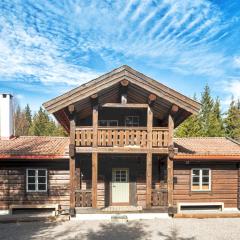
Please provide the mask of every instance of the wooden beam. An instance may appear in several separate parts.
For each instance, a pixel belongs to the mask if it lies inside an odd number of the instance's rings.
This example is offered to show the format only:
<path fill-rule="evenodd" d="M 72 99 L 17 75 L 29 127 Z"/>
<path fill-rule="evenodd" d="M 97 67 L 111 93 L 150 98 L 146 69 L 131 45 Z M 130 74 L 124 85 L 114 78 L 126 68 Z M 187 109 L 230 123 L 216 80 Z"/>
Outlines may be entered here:
<path fill-rule="evenodd" d="M 154 94 L 150 94 L 148 97 L 148 104 L 151 106 L 153 106 L 157 98 L 158 97 Z"/>
<path fill-rule="evenodd" d="M 171 207 L 173 206 L 173 160 L 168 154 L 167 161 L 167 170 L 168 194 L 168 206 Z M 171 114 L 169 114 L 168 119 L 168 124 L 169 132 L 168 143 L 169 147 L 173 147 L 173 138 L 174 122 L 173 118 Z"/>
<path fill-rule="evenodd" d="M 152 154 L 149 150 L 146 156 L 146 208 L 151 208 L 152 188 Z"/>
<path fill-rule="evenodd" d="M 177 112 L 178 112 L 179 108 L 177 105 L 173 104 L 171 110 L 171 114 L 173 114 Z"/>
<path fill-rule="evenodd" d="M 240 209 L 240 163 L 237 164 L 238 172 L 238 209 Z"/>
<path fill-rule="evenodd" d="M 98 173 L 98 154 L 95 152 L 93 152 L 92 155 L 92 206 L 93 208 L 97 208 L 97 189 Z"/>
<path fill-rule="evenodd" d="M 151 208 L 152 189 L 152 135 L 153 117 L 153 113 L 151 108 L 149 106 L 147 109 L 147 137 L 148 141 L 147 146 L 148 151 L 146 157 L 146 206 L 147 208 Z"/>
<path fill-rule="evenodd" d="M 68 106 L 68 111 L 69 109 L 70 114 L 74 114 L 73 113 L 75 110 L 75 106 L 72 104 Z"/>
<path fill-rule="evenodd" d="M 129 81 L 125 79 L 120 82 L 123 87 L 125 87 L 129 85 Z"/>
<path fill-rule="evenodd" d="M 106 103 L 102 105 L 102 107 L 107 108 L 148 108 L 148 104 L 144 104 L 130 103 L 125 104 L 117 103 Z"/>
<path fill-rule="evenodd" d="M 93 148 L 96 148 L 97 147 L 98 131 L 98 106 L 96 105 L 93 106 L 92 117 L 93 133 Z"/>
<path fill-rule="evenodd" d="M 100 147 L 96 148 L 88 147 L 76 147 L 76 152 L 79 153 L 90 153 L 94 152 L 101 153 L 119 153 L 138 154 L 145 154 L 149 151 L 147 148 L 143 148 L 125 147 Z M 168 148 L 164 147 L 155 147 L 157 148 L 152 148 L 152 153 L 155 154 L 165 154 L 167 155 L 169 151 Z"/>
<path fill-rule="evenodd" d="M 70 117 L 70 140 L 69 151 L 71 155 L 70 156 L 69 161 L 70 179 L 70 215 L 73 216 L 75 215 L 75 183 L 76 185 L 75 176 L 75 155 L 72 151 L 72 148 L 75 148 L 75 124 L 76 126 L 75 121 L 74 114 L 73 111 Z"/>
<path fill-rule="evenodd" d="M 153 120 L 153 112 L 150 106 L 148 106 L 147 111 L 147 133 L 148 145 L 147 145 L 149 150 L 153 149 L 152 148 L 152 136 Z"/>

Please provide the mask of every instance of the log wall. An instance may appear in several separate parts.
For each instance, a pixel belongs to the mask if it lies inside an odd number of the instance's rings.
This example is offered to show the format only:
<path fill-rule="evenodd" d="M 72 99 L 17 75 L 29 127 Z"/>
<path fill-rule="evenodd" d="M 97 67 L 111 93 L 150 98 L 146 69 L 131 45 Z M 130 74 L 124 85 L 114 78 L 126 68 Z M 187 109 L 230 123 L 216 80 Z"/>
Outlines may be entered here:
<path fill-rule="evenodd" d="M 60 204 L 64 208 L 69 206 L 69 172 L 67 163 L 57 162 L 53 164 L 44 162 L 40 163 L 32 162 L 10 162 L 6 163 L 0 162 L 0 210 L 8 209 L 10 205 L 15 204 Z M 47 192 L 26 192 L 26 168 L 46 168 L 48 171 L 48 188 Z"/>
<path fill-rule="evenodd" d="M 189 164 L 183 163 L 175 163 L 174 166 L 174 194 L 174 206 L 179 202 L 224 202 L 225 207 L 233 208 L 237 208 L 238 198 L 238 192 L 239 178 L 238 167 L 236 163 L 216 163 L 200 164 L 202 163 Z M 191 191 L 191 168 L 197 168 L 203 167 L 203 168 L 211 168 L 211 191 L 207 192 L 197 192 Z"/>

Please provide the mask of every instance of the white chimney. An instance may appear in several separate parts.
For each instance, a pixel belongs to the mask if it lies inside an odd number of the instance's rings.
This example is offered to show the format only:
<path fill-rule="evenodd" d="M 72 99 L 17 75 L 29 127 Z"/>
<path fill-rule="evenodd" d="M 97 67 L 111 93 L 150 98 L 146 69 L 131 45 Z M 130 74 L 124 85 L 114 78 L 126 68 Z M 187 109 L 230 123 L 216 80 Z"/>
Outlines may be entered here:
<path fill-rule="evenodd" d="M 3 139 L 10 139 L 13 135 L 13 106 L 12 95 L 8 94 L 0 94 L 0 137 Z"/>

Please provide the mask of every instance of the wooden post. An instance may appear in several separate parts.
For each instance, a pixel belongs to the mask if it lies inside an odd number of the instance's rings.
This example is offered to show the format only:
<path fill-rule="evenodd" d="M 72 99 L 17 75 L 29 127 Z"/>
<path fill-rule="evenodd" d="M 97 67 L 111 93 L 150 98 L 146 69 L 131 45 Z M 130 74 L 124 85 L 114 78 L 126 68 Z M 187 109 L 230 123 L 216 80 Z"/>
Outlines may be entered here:
<path fill-rule="evenodd" d="M 148 140 L 147 145 L 148 151 L 146 157 L 146 206 L 147 208 L 151 208 L 151 204 L 152 186 L 152 134 L 153 116 L 152 108 L 148 107 L 147 112 L 147 138 Z"/>
<path fill-rule="evenodd" d="M 167 170 L 168 194 L 168 206 L 171 207 L 173 206 L 173 161 L 168 154 L 167 163 Z M 173 145 L 173 138 L 174 122 L 173 118 L 171 114 L 169 114 L 168 121 L 168 128 L 169 132 L 168 143 L 169 148 L 171 147 L 172 149 Z"/>
<path fill-rule="evenodd" d="M 93 208 L 97 208 L 97 189 L 98 171 L 98 154 L 95 152 L 93 152 L 92 155 L 92 206 Z M 94 105 L 93 108 L 92 118 L 93 130 L 93 149 L 96 148 L 97 148 L 98 142 L 97 144 L 98 138 L 98 105 Z"/>
<path fill-rule="evenodd" d="M 69 105 L 70 117 L 70 137 L 69 154 L 70 156 L 69 161 L 70 179 L 70 209 L 69 211 L 71 216 L 74 216 L 75 214 L 75 186 L 76 182 L 75 177 L 75 127 L 74 108 L 74 107 L 72 104 L 70 107 Z"/>
<path fill-rule="evenodd" d="M 240 163 L 237 164 L 238 172 L 238 209 L 240 209 Z"/>
<path fill-rule="evenodd" d="M 93 133 L 93 148 L 96 148 L 97 147 L 98 131 L 98 105 L 94 105 L 93 108 L 92 117 Z"/>
<path fill-rule="evenodd" d="M 95 152 L 93 152 L 92 155 L 92 206 L 93 208 L 97 208 L 97 188 L 98 172 L 98 154 Z"/>

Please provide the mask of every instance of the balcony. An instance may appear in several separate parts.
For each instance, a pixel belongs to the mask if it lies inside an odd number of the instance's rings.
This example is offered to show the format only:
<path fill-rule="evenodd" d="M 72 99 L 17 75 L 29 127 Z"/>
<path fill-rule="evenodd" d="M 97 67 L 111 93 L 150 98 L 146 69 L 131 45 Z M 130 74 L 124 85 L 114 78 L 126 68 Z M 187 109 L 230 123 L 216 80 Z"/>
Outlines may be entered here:
<path fill-rule="evenodd" d="M 118 148 L 123 150 L 126 149 L 143 149 L 141 150 L 147 149 L 149 140 L 151 143 L 151 148 L 159 149 L 168 147 L 168 137 L 169 132 L 167 127 L 153 127 L 152 130 L 151 136 L 152 137 L 148 138 L 148 132 L 146 127 L 98 127 L 97 132 L 97 148 L 114 149 Z M 92 127 L 76 127 L 75 136 L 75 145 L 81 152 L 81 148 L 92 148 L 93 144 L 93 140 L 94 132 Z"/>

